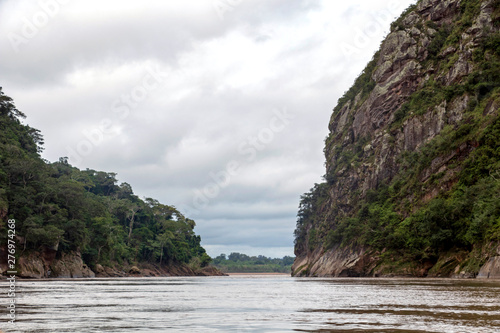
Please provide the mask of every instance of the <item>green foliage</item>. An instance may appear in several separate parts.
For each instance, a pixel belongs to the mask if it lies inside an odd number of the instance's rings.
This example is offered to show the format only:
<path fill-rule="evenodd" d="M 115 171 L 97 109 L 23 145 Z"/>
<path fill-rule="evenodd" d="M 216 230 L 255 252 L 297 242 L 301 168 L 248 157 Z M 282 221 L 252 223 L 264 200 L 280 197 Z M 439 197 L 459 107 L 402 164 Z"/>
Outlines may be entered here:
<path fill-rule="evenodd" d="M 226 273 L 291 273 L 291 267 L 294 261 L 293 257 L 286 256 L 282 258 L 277 258 L 273 259 L 261 255 L 257 256 L 249 256 L 245 254 L 237 253 L 231 253 L 227 258 L 225 254 L 222 254 L 213 259 L 214 266 Z"/>
<path fill-rule="evenodd" d="M 13 101 L 0 90 L 0 215 L 6 215 L 17 220 L 16 231 L 18 236 L 25 239 L 24 251 L 32 251 L 48 248 L 56 249 L 60 252 L 73 251 L 80 251 L 85 262 L 92 267 L 97 264 L 110 265 L 114 263 L 132 263 L 147 262 L 162 265 L 173 263 L 188 263 L 196 259 L 202 267 L 208 264 L 211 259 L 200 245 L 201 238 L 194 234 L 194 221 L 182 215 L 175 207 L 162 204 L 156 200 L 149 198 L 143 200 L 134 195 L 131 185 L 124 183 L 118 185 L 116 174 L 92 170 L 80 170 L 70 165 L 65 157 L 54 163 L 48 163 L 39 158 L 43 140 L 38 130 L 22 124 L 18 119 L 26 117 L 15 108 Z"/>
<path fill-rule="evenodd" d="M 436 58 L 439 53 L 442 49 L 451 33 L 451 27 L 447 25 L 445 25 L 439 29 L 433 37 L 430 43 L 427 48 L 429 56 L 429 58 L 434 59 Z"/>
<path fill-rule="evenodd" d="M 491 34 L 486 37 L 484 41 L 484 49 L 487 50 L 491 50 L 495 55 L 500 56 L 500 33 L 496 32 L 498 33 Z"/>
<path fill-rule="evenodd" d="M 341 219 L 334 229 L 330 230 L 326 238 L 325 248 L 331 248 L 338 244 L 344 246 L 351 244 L 368 245 L 378 249 L 382 249 L 394 243 L 392 239 L 392 234 L 396 225 L 402 220 L 396 211 L 394 205 L 391 201 L 391 197 L 387 186 L 381 185 L 377 191 L 373 190 L 369 190 L 364 200 L 359 201 L 356 210 L 356 215 L 349 217 L 346 216 Z"/>
<path fill-rule="evenodd" d="M 493 5 L 493 10 L 492 17 L 493 23 L 496 28 L 500 28 L 500 0 L 493 0 L 492 7 Z"/>
<path fill-rule="evenodd" d="M 403 120 L 406 119 L 407 115 L 409 114 L 410 108 L 410 103 L 405 103 L 394 113 L 393 126 L 393 128 L 395 128 L 399 127 Z"/>
<path fill-rule="evenodd" d="M 426 84 L 423 88 L 417 91 L 410 97 L 409 104 L 409 108 L 414 114 L 419 115 L 425 114 L 429 109 L 429 108 L 437 106 L 443 100 L 443 96 L 441 94 L 437 93 L 440 89 L 437 83 L 431 80 L 426 83 Z"/>
<path fill-rule="evenodd" d="M 500 178 L 498 174 L 500 169 L 500 117 L 497 117 L 484 131 L 478 142 L 479 147 L 474 151 L 470 159 L 465 162 L 463 170 L 461 174 L 460 182 L 465 186 L 469 186 L 473 185 L 483 178 L 491 177 Z"/>
<path fill-rule="evenodd" d="M 315 229 L 313 229 L 309 231 L 308 244 L 309 251 L 314 251 L 314 250 L 318 244 L 318 239 L 317 230 Z"/>
<path fill-rule="evenodd" d="M 480 8 L 482 1 L 480 0 L 469 0 L 467 1 L 462 1 L 460 4 L 460 10 L 462 14 L 459 24 L 460 27 L 467 28 L 473 25 L 474 20 L 480 12 Z"/>
<path fill-rule="evenodd" d="M 409 217 L 402 222 L 396 231 L 397 235 L 404 241 L 407 251 L 414 257 L 419 259 L 426 257 L 435 256 L 452 248 L 462 248 L 466 249 L 475 244 L 487 241 L 500 239 L 498 232 L 500 211 L 500 203 L 497 198 L 500 194 L 500 181 L 492 178 L 485 178 L 471 187 L 459 186 L 446 197 L 438 197 Z"/>
<path fill-rule="evenodd" d="M 316 226 L 320 224 L 323 219 L 322 212 L 321 214 L 322 207 L 328 200 L 328 183 L 322 183 L 320 184 L 315 184 L 313 188 L 309 192 L 302 195 L 297 216 L 297 221 L 296 228 L 294 233 L 295 237 L 295 245 L 297 250 L 302 250 L 306 244 L 307 235 L 309 226 Z M 315 236 L 310 240 L 314 241 L 317 236 Z"/>
<path fill-rule="evenodd" d="M 27 235 L 27 241 L 36 246 L 46 246 L 51 248 L 53 247 L 57 247 L 64 233 L 64 231 L 52 225 L 45 226 L 35 227 L 29 229 L 29 233 Z"/>

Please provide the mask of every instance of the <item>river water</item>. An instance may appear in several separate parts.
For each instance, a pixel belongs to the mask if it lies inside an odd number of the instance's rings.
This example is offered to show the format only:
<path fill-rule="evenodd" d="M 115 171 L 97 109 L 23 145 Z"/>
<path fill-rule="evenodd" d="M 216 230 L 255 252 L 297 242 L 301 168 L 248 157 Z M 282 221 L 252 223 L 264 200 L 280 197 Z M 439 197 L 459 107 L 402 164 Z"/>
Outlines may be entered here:
<path fill-rule="evenodd" d="M 14 332 L 182 332 L 440 332 L 464 332 L 471 333 L 500 332 L 500 281 L 409 279 L 329 279 L 292 278 L 287 276 L 254 276 L 166 278 L 132 278 L 73 280 L 17 281 L 16 324 L 8 324 L 4 314 L 0 322 L 0 327 L 5 333 Z"/>

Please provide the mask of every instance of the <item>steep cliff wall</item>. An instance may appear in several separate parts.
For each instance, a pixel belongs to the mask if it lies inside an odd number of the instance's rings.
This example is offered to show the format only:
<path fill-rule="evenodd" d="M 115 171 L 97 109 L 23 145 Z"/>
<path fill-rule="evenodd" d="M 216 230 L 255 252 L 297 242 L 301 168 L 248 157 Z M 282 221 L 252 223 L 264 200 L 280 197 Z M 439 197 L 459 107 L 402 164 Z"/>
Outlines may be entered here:
<path fill-rule="evenodd" d="M 498 248 L 500 237 L 500 157 L 500 123 L 499 119 L 500 97 L 500 1 L 422 0 L 407 10 L 391 27 L 391 32 L 353 86 L 339 101 L 333 112 L 329 126 L 330 133 L 325 142 L 326 172 L 324 184 L 318 184 L 301 198 L 296 232 L 296 260 L 292 269 L 294 275 L 323 276 L 379 276 L 384 275 L 431 276 L 475 276 L 488 258 L 500 255 Z"/>

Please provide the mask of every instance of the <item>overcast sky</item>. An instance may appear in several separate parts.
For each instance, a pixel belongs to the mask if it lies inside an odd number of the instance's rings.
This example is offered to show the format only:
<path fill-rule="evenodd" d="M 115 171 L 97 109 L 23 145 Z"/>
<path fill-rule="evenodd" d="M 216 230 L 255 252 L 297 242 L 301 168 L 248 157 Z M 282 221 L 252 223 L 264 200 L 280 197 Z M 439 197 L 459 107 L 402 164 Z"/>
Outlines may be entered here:
<path fill-rule="evenodd" d="M 66 155 L 73 166 L 118 173 L 118 181 L 130 183 L 139 197 L 152 197 L 166 204 L 174 205 L 197 223 L 196 232 L 202 236 L 202 243 L 210 255 L 235 252 L 276 257 L 293 254 L 293 234 L 300 195 L 322 180 L 324 169 L 323 147 L 331 112 L 340 96 L 347 90 L 378 48 L 392 21 L 414 1 L 354 0 L 350 1 L 264 0 L 188 0 L 184 1 L 140 0 L 0 0 L 0 85 L 27 117 L 26 123 L 41 130 L 45 139 L 44 158 L 53 162 Z"/>

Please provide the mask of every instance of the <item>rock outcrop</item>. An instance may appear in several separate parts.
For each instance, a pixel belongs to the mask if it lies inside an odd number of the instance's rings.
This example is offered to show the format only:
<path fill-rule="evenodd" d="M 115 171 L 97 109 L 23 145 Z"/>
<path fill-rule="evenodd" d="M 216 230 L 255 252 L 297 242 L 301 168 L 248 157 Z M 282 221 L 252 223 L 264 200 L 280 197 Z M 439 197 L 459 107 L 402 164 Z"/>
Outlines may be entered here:
<path fill-rule="evenodd" d="M 367 251 L 363 248 L 348 248 L 336 247 L 325 252 L 318 249 L 309 256 L 300 257 L 296 260 L 292 269 L 295 275 L 307 275 L 327 277 L 360 277 L 367 276 L 371 266 L 375 261 Z"/>
<path fill-rule="evenodd" d="M 18 263 L 19 276 L 23 278 L 35 278 L 39 279 L 44 278 L 91 278 L 95 277 L 95 273 L 84 263 L 79 252 L 65 253 L 62 254 L 61 258 L 55 258 L 56 252 L 47 249 L 39 253 L 32 253 L 28 255 L 21 256 Z"/>
<path fill-rule="evenodd" d="M 379 190 L 383 186 L 394 192 L 405 185 L 407 175 L 415 164 L 420 163 L 412 175 L 415 179 L 414 192 L 403 195 L 396 193 L 401 202 L 396 203 L 395 213 L 403 220 L 434 199 L 452 189 L 458 182 L 464 163 L 479 144 L 475 139 L 459 141 L 460 136 L 469 133 L 473 119 L 470 113 L 479 103 L 484 108 L 483 116 L 493 119 L 499 115 L 500 101 L 498 94 L 492 93 L 498 85 L 498 77 L 484 75 L 486 68 L 480 54 L 484 52 L 485 41 L 491 36 L 499 36 L 499 1 L 421 0 L 404 13 L 391 27 L 391 31 L 370 63 L 351 89 L 339 102 L 332 115 L 329 125 L 330 134 L 325 143 L 326 171 L 326 184 L 316 187 L 301 207 L 310 213 L 299 212 L 299 221 L 296 232 L 296 260 L 292 269 L 296 276 L 423 276 L 453 276 L 457 265 L 459 272 L 465 269 L 463 276 L 475 276 L 478 268 L 461 268 L 471 256 L 447 254 L 451 259 L 445 260 L 444 255 L 421 259 L 417 262 L 390 264 L 393 254 L 387 253 L 383 247 L 377 249 L 359 241 L 347 242 L 338 235 L 339 223 L 360 214 L 357 204 Z M 489 260 L 478 275 L 495 276 L 498 272 L 498 257 Z M 447 143 L 434 143 L 441 138 L 456 138 L 452 149 L 442 149 Z M 417 152 L 428 159 L 416 159 Z M 480 80 L 495 81 L 481 85 Z"/>
<path fill-rule="evenodd" d="M 500 279 L 500 256 L 496 256 L 489 259 L 487 263 L 482 267 L 477 276 L 477 278 L 489 278 Z"/>
<path fill-rule="evenodd" d="M 83 261 L 79 252 L 63 253 L 60 258 L 56 258 L 57 251 L 53 249 L 45 248 L 42 251 L 26 253 L 19 257 L 16 263 L 17 276 L 24 278 L 33 278 L 37 279 L 48 278 L 90 278 L 95 277 L 94 273 Z M 7 260 L 7 252 L 5 246 L 0 249 L 0 276 L 8 271 Z"/>
<path fill-rule="evenodd" d="M 48 277 L 67 278 L 91 278 L 95 277 L 95 273 L 84 263 L 79 252 L 74 252 L 72 253 L 63 253 L 61 259 L 55 260 L 52 263 L 49 267 L 49 271 L 47 273 Z"/>

